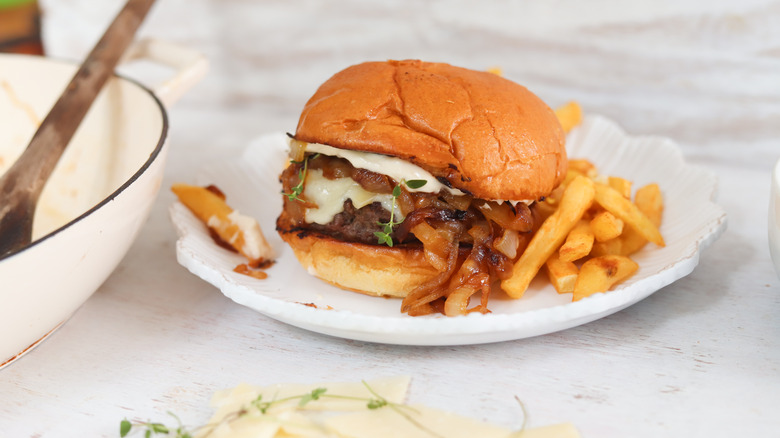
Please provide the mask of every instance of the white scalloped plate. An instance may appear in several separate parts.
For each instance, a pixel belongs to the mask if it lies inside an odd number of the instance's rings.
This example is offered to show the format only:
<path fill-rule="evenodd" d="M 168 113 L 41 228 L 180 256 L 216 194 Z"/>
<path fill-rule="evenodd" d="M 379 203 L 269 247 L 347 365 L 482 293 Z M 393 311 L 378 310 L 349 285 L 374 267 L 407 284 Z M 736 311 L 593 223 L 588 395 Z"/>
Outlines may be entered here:
<path fill-rule="evenodd" d="M 243 213 L 257 218 L 278 255 L 277 262 L 268 271 L 268 279 L 259 280 L 231 271 L 243 258 L 214 244 L 205 227 L 181 203 L 171 205 L 171 218 L 180 237 L 177 243 L 178 261 L 193 273 L 215 286 L 234 301 L 280 321 L 316 332 L 349 339 L 394 344 L 421 345 L 462 345 L 519 339 L 554 332 L 583 324 L 622 310 L 691 272 L 698 263 L 700 251 L 714 241 L 726 229 L 726 215 L 722 208 L 714 203 L 717 181 L 714 175 L 703 169 L 686 164 L 679 150 L 671 140 L 655 137 L 629 137 L 614 123 L 602 117 L 592 116 L 570 134 L 567 148 L 570 157 L 591 159 L 602 174 L 627 177 L 638 187 L 651 182 L 659 183 L 665 198 L 664 221 L 661 230 L 668 245 L 660 249 L 650 244 L 633 258 L 641 265 L 638 273 L 613 291 L 571 303 L 571 294 L 560 295 L 543 279 L 537 279 L 520 300 L 492 296 L 489 306 L 493 313 L 451 318 L 441 316 L 411 317 L 400 314 L 400 300 L 375 298 L 341 290 L 312 277 L 300 266 L 290 250 L 275 233 L 275 219 L 282 207 L 278 175 L 287 160 L 284 134 L 265 136 L 253 142 L 241 156 L 209 165 L 197 177 L 197 184 L 215 184 L 227 194 L 229 203 Z"/>

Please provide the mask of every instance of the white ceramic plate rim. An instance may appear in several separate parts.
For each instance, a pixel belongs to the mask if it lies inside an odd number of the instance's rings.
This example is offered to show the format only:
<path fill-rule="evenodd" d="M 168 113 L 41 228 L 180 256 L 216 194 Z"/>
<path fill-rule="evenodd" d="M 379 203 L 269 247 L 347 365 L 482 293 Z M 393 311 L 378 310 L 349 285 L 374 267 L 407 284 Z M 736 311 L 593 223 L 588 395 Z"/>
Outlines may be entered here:
<path fill-rule="evenodd" d="M 594 162 L 603 174 L 621 176 L 634 180 L 637 186 L 657 181 L 668 198 L 662 231 L 670 244 L 661 250 L 650 245 L 636 256 L 641 266 L 651 266 L 610 293 L 596 295 L 577 302 L 563 302 L 550 285 L 538 286 L 538 291 L 517 302 L 537 303 L 526 309 L 518 308 L 516 303 L 491 302 L 491 314 L 475 314 L 455 318 L 376 314 L 365 311 L 365 300 L 374 300 L 376 306 L 393 305 L 391 300 L 372 298 L 339 290 L 312 277 L 293 259 L 274 231 L 273 220 L 281 203 L 278 184 L 274 184 L 283 165 L 284 150 L 277 150 L 283 134 L 262 137 L 251 144 L 242 156 L 205 166 L 198 177 L 198 184 L 214 183 L 226 192 L 230 203 L 234 193 L 241 193 L 233 207 L 259 218 L 266 235 L 276 248 L 285 253 L 269 271 L 269 280 L 257 280 L 232 272 L 232 267 L 241 262 L 240 258 L 214 245 L 204 227 L 181 203 L 171 205 L 171 218 L 178 233 L 177 256 L 179 262 L 194 274 L 215 286 L 234 301 L 280 321 L 315 332 L 356 340 L 405 345 L 459 345 L 513 340 L 549 333 L 580 325 L 614 313 L 641 300 L 674 281 L 689 274 L 698 263 L 700 251 L 714 241 L 726 228 L 726 214 L 715 202 L 717 177 L 702 168 L 686 164 L 678 147 L 668 139 L 657 137 L 630 137 L 612 121 L 600 116 L 591 116 L 568 136 L 567 147 L 570 158 L 587 158 Z M 318 308 L 304 305 L 300 293 L 312 293 L 315 289 Z M 327 309 L 329 298 L 343 304 Z M 283 272 L 289 273 L 288 278 L 276 278 Z M 357 310 L 348 310 L 353 301 Z M 678 208 L 684 202 L 685 210 Z"/>

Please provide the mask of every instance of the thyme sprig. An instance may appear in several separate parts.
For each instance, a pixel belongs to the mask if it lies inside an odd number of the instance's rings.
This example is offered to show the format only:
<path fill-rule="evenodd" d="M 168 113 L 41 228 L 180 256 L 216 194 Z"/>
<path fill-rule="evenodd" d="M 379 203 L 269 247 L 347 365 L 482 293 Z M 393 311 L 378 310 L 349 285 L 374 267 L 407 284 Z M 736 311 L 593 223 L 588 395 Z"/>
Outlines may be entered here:
<path fill-rule="evenodd" d="M 291 193 L 286 193 L 282 192 L 283 195 L 287 197 L 291 201 L 298 201 L 305 202 L 300 197 L 304 190 L 304 186 L 306 177 L 308 172 L 308 164 L 309 160 L 317 158 L 320 154 L 318 153 L 312 156 L 307 156 L 301 161 L 290 160 L 290 164 L 303 164 L 303 166 L 298 172 L 299 183 L 291 189 Z"/>
<path fill-rule="evenodd" d="M 407 405 L 391 402 L 377 393 L 367 382 L 361 381 L 373 397 L 368 398 L 326 393 L 328 388 L 320 387 L 316 388 L 309 392 L 304 394 L 269 400 L 264 400 L 262 394 L 237 411 L 225 416 L 221 422 L 216 424 L 209 424 L 195 428 L 193 432 L 188 430 L 181 422 L 177 416 L 170 412 L 167 413 L 176 419 L 178 426 L 172 428 L 162 423 L 147 421 L 131 421 L 125 418 L 120 423 L 120 437 L 125 437 L 135 431 L 143 431 L 145 438 L 150 438 L 156 435 L 172 436 L 176 438 L 192 438 L 194 433 L 201 430 L 208 430 L 202 437 L 207 438 L 220 424 L 233 422 L 252 412 L 256 412 L 262 415 L 270 415 L 269 410 L 273 407 L 283 403 L 298 400 L 297 409 L 301 409 L 311 402 L 325 398 L 351 400 L 364 402 L 367 409 L 372 410 L 388 407 L 401 415 L 413 424 L 437 438 L 441 437 L 411 417 L 407 411 L 417 412 Z"/>
<path fill-rule="evenodd" d="M 378 221 L 377 224 L 383 227 L 382 231 L 377 231 L 373 233 L 378 239 L 378 244 L 385 244 L 390 247 L 393 247 L 394 242 L 391 236 L 394 227 L 403 223 L 403 219 L 397 222 L 394 220 L 397 201 L 401 194 L 401 184 L 395 186 L 392 192 L 392 202 L 389 221 L 385 223 Z M 421 188 L 427 184 L 427 180 L 403 180 L 401 183 L 412 189 Z"/>
<path fill-rule="evenodd" d="M 120 423 L 120 437 L 125 437 L 134 429 L 139 429 L 144 431 L 145 438 L 149 438 L 155 435 L 169 435 L 174 432 L 174 438 L 192 438 L 192 434 L 183 426 L 178 416 L 169 411 L 168 414 L 174 418 L 179 425 L 175 428 L 167 426 L 162 423 L 146 422 L 132 422 L 124 418 Z"/>

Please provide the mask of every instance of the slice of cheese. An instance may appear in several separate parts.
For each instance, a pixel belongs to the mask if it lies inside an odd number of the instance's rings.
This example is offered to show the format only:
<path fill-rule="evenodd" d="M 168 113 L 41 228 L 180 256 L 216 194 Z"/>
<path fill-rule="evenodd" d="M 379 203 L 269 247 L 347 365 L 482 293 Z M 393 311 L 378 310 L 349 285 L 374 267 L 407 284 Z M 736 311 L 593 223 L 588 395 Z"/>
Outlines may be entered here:
<path fill-rule="evenodd" d="M 318 208 L 308 208 L 305 212 L 305 222 L 310 223 L 326 224 L 332 221 L 334 216 L 343 211 L 343 204 L 347 199 L 351 199 L 354 206 L 358 209 L 374 202 L 379 202 L 385 210 L 391 211 L 393 203 L 393 198 L 391 194 L 379 194 L 367 191 L 351 178 L 347 177 L 332 179 L 326 179 L 321 169 L 312 169 L 308 173 L 303 194 L 306 200 L 316 203 Z M 400 214 L 400 210 L 396 208 L 396 220 L 404 219 Z"/>
<path fill-rule="evenodd" d="M 416 180 L 425 180 L 426 184 L 416 189 L 408 188 L 409 191 L 418 191 L 430 193 L 438 193 L 442 190 L 446 190 L 455 195 L 463 195 L 463 191 L 445 186 L 429 172 L 409 162 L 396 157 L 366 152 L 341 149 L 322 144 L 308 143 L 305 151 L 343 158 L 350 162 L 354 168 L 360 168 L 386 175 L 398 182 Z"/>
<path fill-rule="evenodd" d="M 456 196 L 466 195 L 463 191 L 445 185 L 429 172 L 414 164 L 399 158 L 380 154 L 342 149 L 337 148 L 327 145 L 315 143 L 307 143 L 306 152 L 319 153 L 325 155 L 343 158 L 350 162 L 354 168 L 360 168 L 386 175 L 398 182 L 416 180 L 425 180 L 425 184 L 417 188 L 406 187 L 408 191 L 414 192 L 438 193 L 445 190 Z M 522 202 L 529 205 L 536 200 L 500 200 L 496 199 L 495 202 L 501 203 L 506 201 L 515 205 Z"/>
<path fill-rule="evenodd" d="M 385 407 L 380 409 L 370 410 L 337 416 L 326 420 L 326 425 L 341 436 L 351 438 L 361 438 L 365 437 L 382 438 L 400 437 L 409 438 L 430 438 L 435 437 L 458 438 L 508 438 L 511 432 L 509 429 L 491 425 L 436 409 L 416 405 L 401 407 L 397 410 Z"/>
<path fill-rule="evenodd" d="M 395 437 L 414 438 L 430 438 L 434 437 L 463 438 L 580 438 L 579 432 L 570 423 L 566 423 L 512 432 L 506 428 L 492 425 L 448 412 L 419 405 L 402 407 L 397 410 L 387 408 L 342 415 L 327 419 L 325 424 L 342 438 L 391 438 Z"/>
<path fill-rule="evenodd" d="M 345 382 L 310 384 L 279 384 L 263 387 L 244 384 L 240 384 L 232 389 L 216 392 L 212 399 L 211 404 L 217 410 L 212 420 L 220 420 L 224 417 L 240 410 L 249 403 L 259 397 L 264 401 L 278 400 L 310 393 L 317 388 L 326 388 L 325 394 L 356 398 L 361 400 L 342 398 L 323 397 L 318 400 L 306 404 L 305 409 L 311 410 L 348 411 L 362 410 L 366 408 L 366 403 L 363 399 L 373 398 L 369 387 L 392 403 L 403 403 L 411 379 L 406 376 L 371 380 L 365 383 L 359 382 Z M 299 400 L 294 400 L 290 403 L 278 405 L 297 407 Z"/>
<path fill-rule="evenodd" d="M 506 428 L 492 425 L 448 412 L 419 405 L 413 406 L 403 404 L 410 381 L 409 377 L 394 377 L 369 381 L 365 384 L 361 382 L 307 384 L 281 384 L 263 387 L 241 384 L 232 389 L 218 392 L 213 397 L 212 404 L 217 410 L 208 425 L 198 430 L 196 438 L 320 438 L 389 438 L 393 437 L 416 438 L 444 437 L 449 438 L 580 438 L 578 431 L 568 423 L 514 432 Z M 310 394 L 316 388 L 327 388 L 321 397 L 300 406 L 300 395 Z M 381 397 L 391 404 L 374 409 L 368 409 L 367 400 Z M 263 412 L 251 401 L 279 401 L 291 397 L 288 402 L 274 403 Z"/>

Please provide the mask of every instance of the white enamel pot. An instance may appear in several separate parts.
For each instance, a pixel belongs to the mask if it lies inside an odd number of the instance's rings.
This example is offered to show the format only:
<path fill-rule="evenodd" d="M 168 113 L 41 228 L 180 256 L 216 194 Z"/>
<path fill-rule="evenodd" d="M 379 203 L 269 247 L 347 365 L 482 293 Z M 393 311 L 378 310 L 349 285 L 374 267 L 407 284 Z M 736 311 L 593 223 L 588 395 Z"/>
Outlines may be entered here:
<path fill-rule="evenodd" d="M 113 77 L 99 95 L 67 149 L 44 190 L 35 216 L 32 243 L 19 251 L 0 258 L 0 367 L 9 364 L 33 347 L 61 324 L 93 294 L 120 262 L 145 222 L 162 183 L 167 146 L 168 121 L 165 109 L 205 75 L 208 63 L 201 55 L 190 50 L 160 41 L 146 40 L 129 49 L 126 60 L 138 59 L 168 66 L 175 73 L 152 91 L 131 80 L 117 76 Z M 0 55 L 0 174 L 5 171 L 22 151 L 40 122 L 77 69 L 76 64 L 37 57 L 18 55 Z"/>

